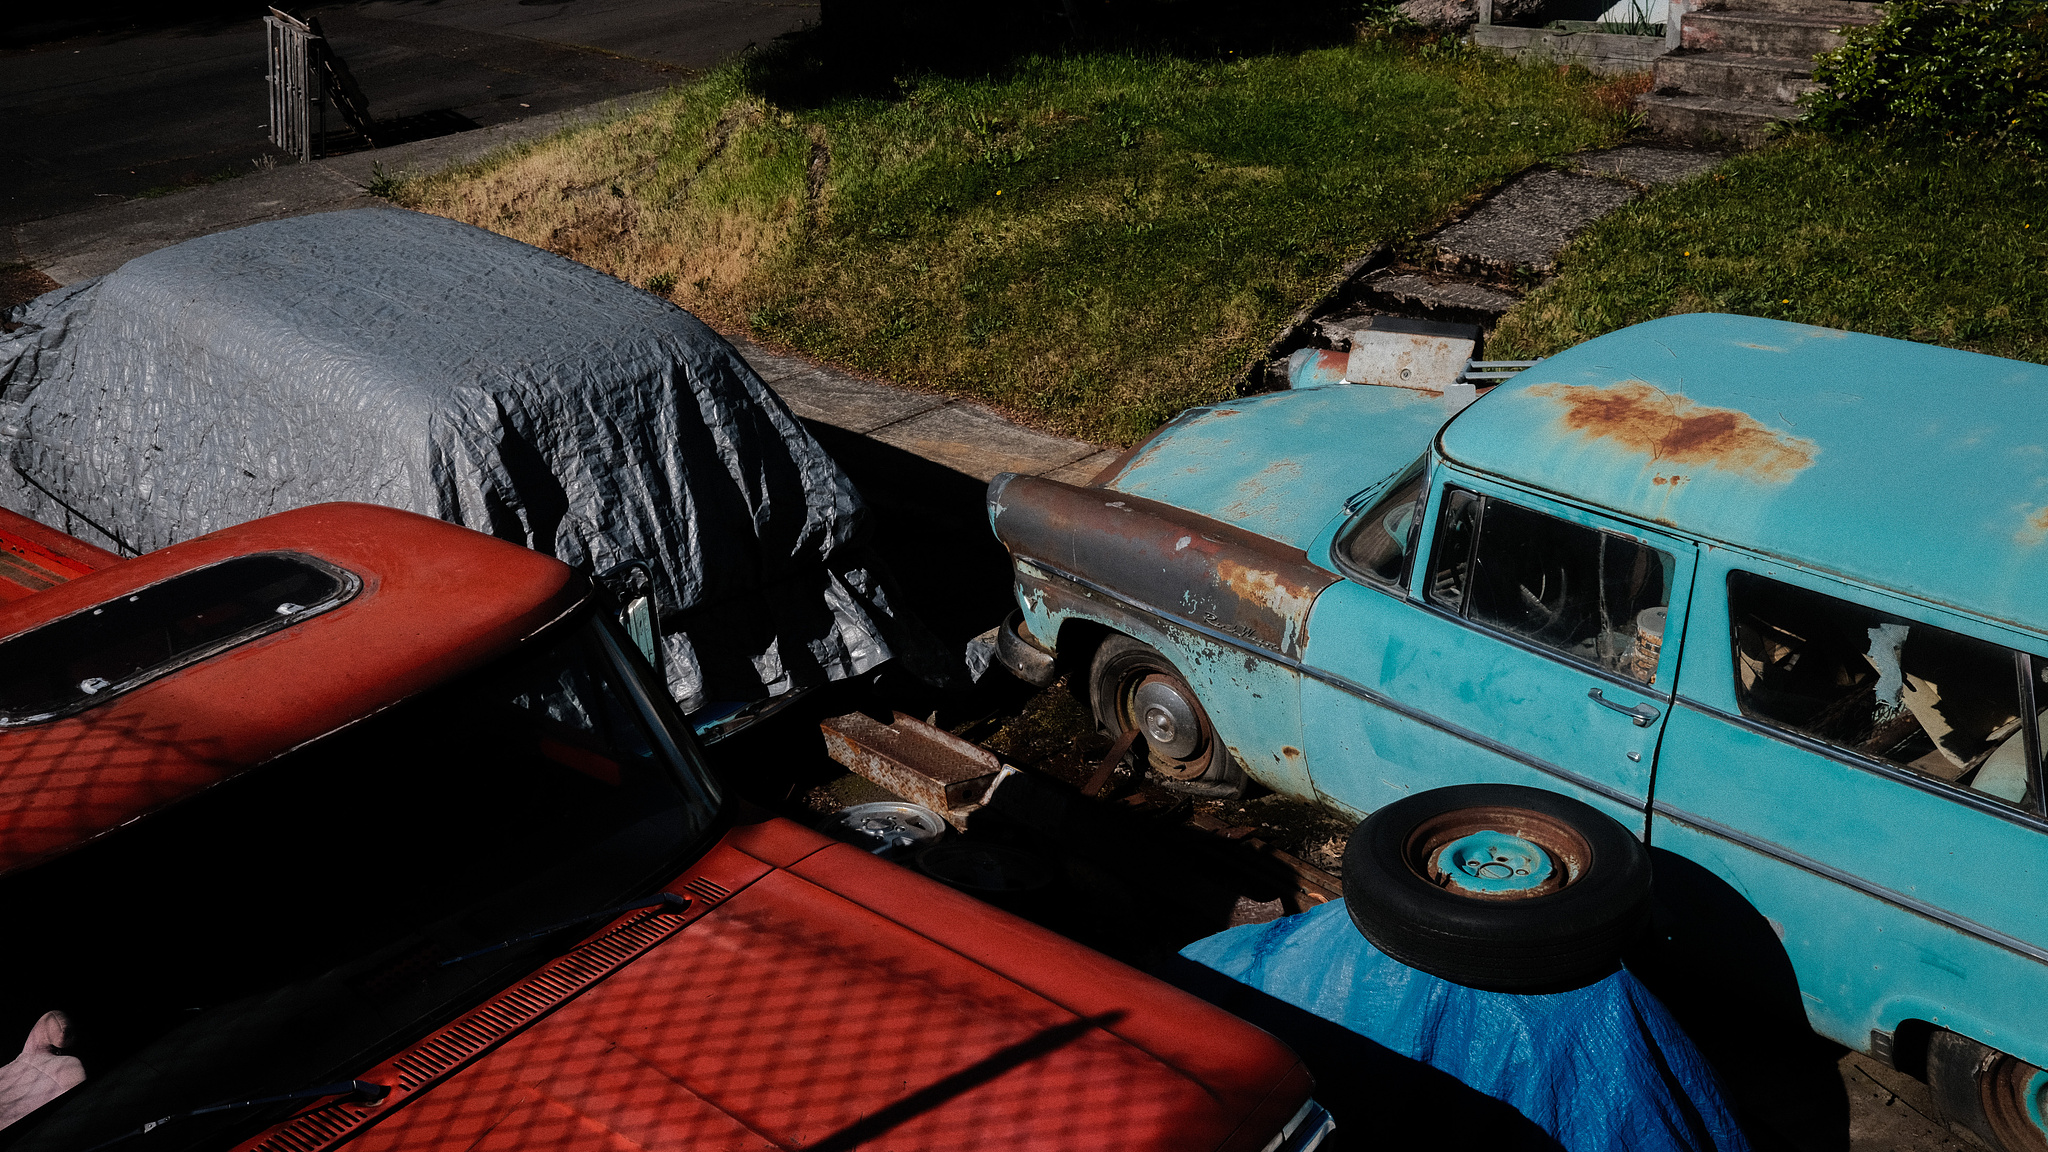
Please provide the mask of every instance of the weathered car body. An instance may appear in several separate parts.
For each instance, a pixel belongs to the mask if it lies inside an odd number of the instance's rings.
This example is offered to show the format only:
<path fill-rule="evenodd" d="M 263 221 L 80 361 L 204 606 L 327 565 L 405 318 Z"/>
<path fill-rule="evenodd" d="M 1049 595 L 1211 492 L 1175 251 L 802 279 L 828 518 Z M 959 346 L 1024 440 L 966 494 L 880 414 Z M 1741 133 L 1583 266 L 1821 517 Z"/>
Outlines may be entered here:
<path fill-rule="evenodd" d="M 2040 720 L 2047 699 L 2048 369 L 1991 357 L 1772 321 L 1706 314 L 1665 319 L 1601 337 L 1548 360 L 1456 413 L 1430 394 L 1342 385 L 1253 397 L 1186 412 L 1087 487 L 1001 476 L 990 487 L 991 522 L 1014 556 L 1018 609 L 1008 650 L 1037 649 L 1011 665 L 1046 681 L 1058 662 L 1077 672 L 1100 637 L 1120 631 L 1158 649 L 1199 696 L 1219 743 L 1253 780 L 1358 817 L 1419 789 L 1478 781 L 1537 786 L 1581 799 L 1712 873 L 1767 918 L 1782 940 L 1813 1028 L 1851 1047 L 1888 1056 L 1895 1033 L 1949 1029 L 2035 1066 L 2048 1066 L 2048 916 Z M 2038 1133 L 2043 1077 L 2029 1070 L 2010 1092 Z"/>
<path fill-rule="evenodd" d="M 124 560 L 0 510 L 0 883 L 0 915 L 14 943 L 0 959 L 0 1029 L 68 1037 L 37 1056 L 83 1064 L 82 1080 L 0 1116 L 0 1139 L 9 1149 L 365 1149 L 792 1149 L 797 1147 L 1283 1149 L 1312 1148 L 1326 1126 L 1299 1059 L 1268 1035 L 1152 978 L 846 844 L 722 798 L 680 714 L 590 581 L 553 557 L 391 508 L 328 504 L 283 513 Z"/>

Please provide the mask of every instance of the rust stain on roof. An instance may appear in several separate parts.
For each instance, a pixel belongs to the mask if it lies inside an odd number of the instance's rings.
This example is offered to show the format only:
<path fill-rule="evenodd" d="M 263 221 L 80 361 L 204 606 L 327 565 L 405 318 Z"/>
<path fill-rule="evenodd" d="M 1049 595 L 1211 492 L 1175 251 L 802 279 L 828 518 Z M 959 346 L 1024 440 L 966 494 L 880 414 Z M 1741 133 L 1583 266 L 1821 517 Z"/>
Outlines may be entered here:
<path fill-rule="evenodd" d="M 2028 514 L 2021 526 L 2014 534 L 2013 538 L 2016 545 L 2029 548 L 2038 546 L 2048 539 L 2048 505 Z"/>
<path fill-rule="evenodd" d="M 1531 388 L 1528 394 L 1558 401 L 1564 426 L 1590 438 L 1613 441 L 1618 447 L 1648 455 L 1652 461 L 1678 466 L 1703 465 L 1782 483 L 1811 464 L 1819 448 L 1814 442 L 1778 433 L 1740 410 L 1703 406 L 1682 395 L 1666 392 L 1638 379 L 1607 386 L 1544 384 Z"/>

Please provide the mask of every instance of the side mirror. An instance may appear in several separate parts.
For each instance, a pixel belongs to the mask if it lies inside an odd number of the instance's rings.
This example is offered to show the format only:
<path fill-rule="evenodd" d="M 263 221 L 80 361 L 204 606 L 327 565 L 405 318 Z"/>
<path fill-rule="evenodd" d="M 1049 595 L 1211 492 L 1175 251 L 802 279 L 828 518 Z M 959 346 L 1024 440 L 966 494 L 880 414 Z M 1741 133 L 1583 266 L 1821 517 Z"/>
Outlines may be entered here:
<path fill-rule="evenodd" d="M 628 559 L 597 575 L 596 580 L 611 592 L 618 609 L 618 620 L 624 631 L 659 677 L 663 674 L 661 652 L 657 632 L 657 612 L 650 566 L 644 560 Z"/>

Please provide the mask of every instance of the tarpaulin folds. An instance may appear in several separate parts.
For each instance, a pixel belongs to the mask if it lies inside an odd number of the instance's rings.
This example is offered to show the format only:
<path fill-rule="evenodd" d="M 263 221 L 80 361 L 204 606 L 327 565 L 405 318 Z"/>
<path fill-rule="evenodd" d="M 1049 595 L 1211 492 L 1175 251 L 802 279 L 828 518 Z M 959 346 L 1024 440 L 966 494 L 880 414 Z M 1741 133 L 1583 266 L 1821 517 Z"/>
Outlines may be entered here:
<path fill-rule="evenodd" d="M 31 301 L 14 316 L 24 326 L 0 339 L 0 504 L 103 546 L 134 554 L 299 505 L 349 499 L 405 508 L 524 544 L 591 572 L 634 557 L 652 565 L 669 687 L 686 709 L 713 699 L 749 699 L 865 672 L 922 638 L 892 598 L 868 540 L 865 506 L 843 472 L 726 340 L 675 305 L 552 253 L 454 221 L 392 209 L 363 209 L 269 222 L 185 242 Z"/>
<path fill-rule="evenodd" d="M 1394 961 L 1363 939 L 1339 899 L 1269 923 L 1237 927 L 1195 942 L 1180 955 L 1261 993 L 1338 1025 L 1511 1106 L 1569 1152 L 1748 1152 L 1748 1147 L 1710 1067 L 1662 1003 L 1625 969 L 1578 990 L 1548 995 L 1518 995 L 1465 988 Z"/>

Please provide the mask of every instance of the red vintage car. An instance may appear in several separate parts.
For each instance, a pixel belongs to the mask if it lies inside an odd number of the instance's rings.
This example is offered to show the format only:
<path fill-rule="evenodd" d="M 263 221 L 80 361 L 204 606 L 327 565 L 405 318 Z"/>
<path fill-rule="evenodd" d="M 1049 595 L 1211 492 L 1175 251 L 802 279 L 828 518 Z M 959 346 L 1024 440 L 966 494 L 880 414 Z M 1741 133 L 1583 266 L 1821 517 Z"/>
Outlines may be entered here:
<path fill-rule="evenodd" d="M 284 513 L 124 560 L 0 511 L 0 1036 L 26 1046 L 0 1073 L 0 1147 L 12 1152 L 379 1149 L 1295 1149 L 1313 1147 L 1328 1127 L 1299 1059 L 1267 1034 L 1134 970 L 854 848 L 724 799 L 672 703 L 618 627 L 603 592 L 557 560 L 444 523 L 380 507 L 325 505 Z"/>

